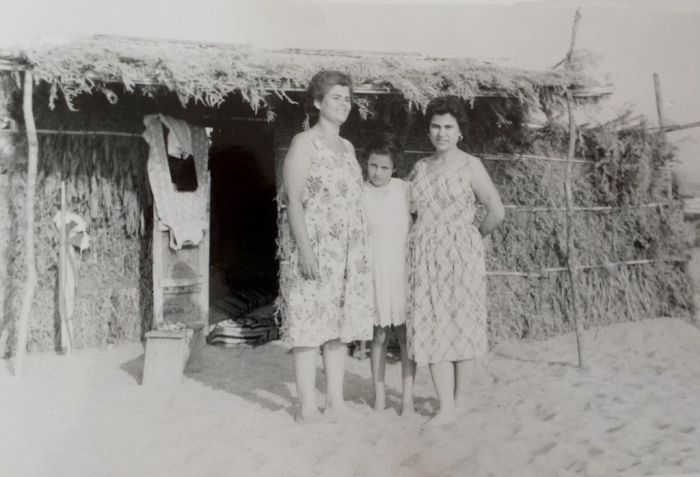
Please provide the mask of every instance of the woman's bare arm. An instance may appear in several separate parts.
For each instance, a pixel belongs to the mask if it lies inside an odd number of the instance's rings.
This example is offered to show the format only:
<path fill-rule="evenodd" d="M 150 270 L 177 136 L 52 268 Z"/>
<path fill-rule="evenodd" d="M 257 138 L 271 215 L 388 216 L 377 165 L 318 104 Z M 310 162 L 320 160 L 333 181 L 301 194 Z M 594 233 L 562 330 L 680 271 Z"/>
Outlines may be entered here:
<path fill-rule="evenodd" d="M 305 221 L 305 212 L 302 204 L 305 185 L 310 169 L 313 145 L 303 133 L 294 137 L 283 163 L 283 182 L 287 204 L 287 215 L 289 220 L 292 236 L 296 243 L 299 253 L 299 267 L 302 278 L 315 280 L 319 278 L 319 266 L 310 243 L 309 236 Z"/>
<path fill-rule="evenodd" d="M 487 213 L 480 225 L 479 230 L 483 238 L 487 236 L 497 228 L 505 218 L 505 209 L 503 205 L 499 194 L 488 173 L 479 159 L 470 155 L 470 162 L 469 169 L 472 188 L 478 200 L 485 206 Z"/>

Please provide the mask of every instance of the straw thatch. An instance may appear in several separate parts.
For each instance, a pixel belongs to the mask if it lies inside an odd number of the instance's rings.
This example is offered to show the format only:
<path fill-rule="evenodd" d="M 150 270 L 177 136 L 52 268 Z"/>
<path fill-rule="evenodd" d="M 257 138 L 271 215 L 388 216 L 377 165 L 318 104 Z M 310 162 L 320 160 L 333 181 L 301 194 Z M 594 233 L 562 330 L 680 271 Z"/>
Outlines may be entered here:
<path fill-rule="evenodd" d="M 247 45 L 204 44 L 101 36 L 0 52 L 0 57 L 11 58 L 17 63 L 33 67 L 35 79 L 50 84 L 52 105 L 60 91 L 70 105 L 79 94 L 101 92 L 113 101 L 118 99 L 109 86 L 113 83 L 124 83 L 128 91 L 135 90 L 148 94 L 154 86 L 161 86 L 177 93 L 183 105 L 191 101 L 213 106 L 220 105 L 232 92 L 240 93 L 253 110 L 267 106 L 270 95 L 288 100 L 288 91 L 303 90 L 313 74 L 322 68 L 343 70 L 351 74 L 359 89 L 369 92 L 393 92 L 401 94 L 409 103 L 424 107 L 430 99 L 439 94 L 455 94 L 465 99 L 471 99 L 483 95 L 510 95 L 525 101 L 537 101 L 541 93 L 560 94 L 567 88 L 587 88 L 596 84 L 576 69 L 536 72 L 497 66 L 490 63 L 464 58 L 439 58 L 412 54 L 295 50 L 266 50 Z"/>

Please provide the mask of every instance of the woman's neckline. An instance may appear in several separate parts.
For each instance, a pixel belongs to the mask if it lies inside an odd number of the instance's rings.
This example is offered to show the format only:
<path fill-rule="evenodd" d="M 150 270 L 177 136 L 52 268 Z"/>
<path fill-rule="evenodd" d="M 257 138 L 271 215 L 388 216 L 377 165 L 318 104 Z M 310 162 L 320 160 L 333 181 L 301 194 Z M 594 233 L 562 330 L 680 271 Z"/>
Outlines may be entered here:
<path fill-rule="evenodd" d="M 335 154 L 347 154 L 350 152 L 344 140 L 340 135 L 336 136 L 339 142 L 338 143 L 340 147 L 339 150 L 336 150 L 326 144 L 324 141 L 328 140 L 328 138 L 319 136 L 313 133 L 311 133 L 312 138 L 325 149 L 330 151 Z"/>
<path fill-rule="evenodd" d="M 446 172 L 448 173 L 456 171 L 468 163 L 468 157 L 462 157 L 452 160 L 453 162 L 449 164 L 443 163 L 440 167 L 436 169 L 430 167 L 431 161 L 436 160 L 431 156 L 424 160 L 425 168 L 427 173 L 433 175 L 441 174 Z"/>

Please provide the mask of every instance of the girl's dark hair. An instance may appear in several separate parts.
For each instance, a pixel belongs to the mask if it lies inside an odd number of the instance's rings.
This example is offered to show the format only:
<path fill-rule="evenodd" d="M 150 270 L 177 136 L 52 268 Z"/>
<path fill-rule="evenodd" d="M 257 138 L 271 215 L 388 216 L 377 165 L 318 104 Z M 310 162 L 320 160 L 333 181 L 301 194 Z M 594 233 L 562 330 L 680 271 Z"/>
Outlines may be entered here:
<path fill-rule="evenodd" d="M 437 97 L 430 101 L 427 107 L 425 115 L 426 127 L 430 128 L 430 123 L 435 115 L 439 115 L 450 114 L 455 118 L 458 125 L 463 136 L 466 135 L 468 126 L 468 117 L 463 102 L 457 96 L 451 95 Z"/>
<path fill-rule="evenodd" d="M 318 111 L 314 104 L 314 100 L 322 101 L 325 96 L 332 87 L 337 85 L 349 87 L 351 98 L 353 94 L 353 85 L 351 77 L 347 74 L 336 70 L 319 70 L 311 79 L 308 86 L 306 94 L 306 110 L 309 115 L 313 117 L 318 116 Z"/>
<path fill-rule="evenodd" d="M 371 154 L 388 155 L 391 159 L 394 166 L 401 158 L 403 151 L 402 145 L 395 135 L 390 133 L 381 133 L 372 137 L 365 147 L 365 151 L 368 158 Z"/>

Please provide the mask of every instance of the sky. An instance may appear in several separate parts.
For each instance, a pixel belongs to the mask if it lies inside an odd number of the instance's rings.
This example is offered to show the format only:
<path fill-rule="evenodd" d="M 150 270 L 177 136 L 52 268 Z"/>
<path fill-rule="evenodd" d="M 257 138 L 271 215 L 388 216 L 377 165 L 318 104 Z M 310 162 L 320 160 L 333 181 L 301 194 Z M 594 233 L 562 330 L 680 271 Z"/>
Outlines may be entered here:
<path fill-rule="evenodd" d="M 403 51 L 442 56 L 468 56 L 496 62 L 503 65 L 537 69 L 549 69 L 565 56 L 569 46 L 575 9 L 580 5 L 582 13 L 577 36 L 577 47 L 592 52 L 599 60 L 592 71 L 598 78 L 613 84 L 616 92 L 601 107 L 590 113 L 594 118 L 607 119 L 628 107 L 648 117 L 652 126 L 657 120 L 653 73 L 659 73 L 665 115 L 669 123 L 681 124 L 700 121 L 700 2 L 693 0 L 549 0 L 445 0 L 441 2 L 385 0 L 381 2 L 326 0 L 317 1 L 281 0 L 201 0 L 188 2 L 181 0 L 4 0 L 0 20 L 0 46 L 43 38 L 56 38 L 101 33 L 153 38 L 168 38 L 207 42 L 248 43 L 267 48 L 306 48 L 381 51 Z M 700 128 L 670 135 L 679 148 L 679 170 L 694 195 L 700 195 Z"/>

